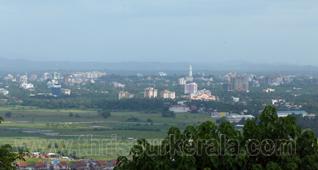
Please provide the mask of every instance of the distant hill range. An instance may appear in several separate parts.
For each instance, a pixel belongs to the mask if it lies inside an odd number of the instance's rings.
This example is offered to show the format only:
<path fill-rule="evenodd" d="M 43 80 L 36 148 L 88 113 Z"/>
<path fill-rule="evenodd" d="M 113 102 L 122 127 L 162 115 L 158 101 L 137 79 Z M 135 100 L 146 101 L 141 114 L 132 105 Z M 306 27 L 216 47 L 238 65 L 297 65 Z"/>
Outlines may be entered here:
<path fill-rule="evenodd" d="M 81 62 L 73 61 L 75 62 L 63 61 L 35 61 L 19 59 L 12 59 L 0 58 L 0 72 L 18 72 L 53 71 L 57 70 L 64 71 L 76 71 L 83 70 L 81 71 L 94 70 L 100 70 L 117 73 L 148 73 L 157 72 L 161 71 L 171 73 L 186 73 L 190 63 L 177 63 L 155 62 L 118 62 L 114 63 L 92 62 Z M 318 73 L 318 67 L 314 66 L 289 65 L 279 64 L 266 64 L 242 62 L 238 61 L 239 62 L 213 63 L 191 63 L 193 67 L 194 72 L 217 71 L 221 72 L 225 71 L 250 72 L 273 72 L 308 73 Z"/>

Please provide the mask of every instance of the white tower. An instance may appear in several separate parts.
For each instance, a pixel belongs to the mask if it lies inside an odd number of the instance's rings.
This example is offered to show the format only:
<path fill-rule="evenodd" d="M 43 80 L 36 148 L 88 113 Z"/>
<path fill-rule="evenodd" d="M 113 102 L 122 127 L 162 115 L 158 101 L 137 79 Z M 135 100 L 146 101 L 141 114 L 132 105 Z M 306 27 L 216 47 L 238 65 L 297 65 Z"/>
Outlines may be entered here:
<path fill-rule="evenodd" d="M 192 65 L 190 63 L 189 68 L 189 77 L 192 77 Z"/>

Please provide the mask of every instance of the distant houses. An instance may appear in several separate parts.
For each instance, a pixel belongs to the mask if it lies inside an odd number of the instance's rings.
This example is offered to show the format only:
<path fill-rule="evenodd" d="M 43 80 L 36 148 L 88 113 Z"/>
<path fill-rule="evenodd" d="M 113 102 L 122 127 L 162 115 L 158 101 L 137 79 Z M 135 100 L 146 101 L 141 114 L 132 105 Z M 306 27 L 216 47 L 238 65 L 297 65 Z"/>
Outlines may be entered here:
<path fill-rule="evenodd" d="M 164 90 L 160 93 L 161 98 L 166 99 L 175 99 L 176 97 L 176 93 L 174 91 Z"/>
<path fill-rule="evenodd" d="M 180 104 L 176 105 L 170 106 L 169 110 L 175 113 L 183 113 L 190 112 L 190 107 L 185 105 L 181 105 Z"/>
<path fill-rule="evenodd" d="M 17 170 L 45 170 L 49 169 L 64 170 L 68 170 L 72 169 L 77 170 L 95 169 L 106 170 L 112 170 L 116 166 L 117 162 L 116 160 L 84 160 L 68 161 L 57 159 L 42 159 L 41 161 L 30 163 L 22 161 L 21 162 L 17 162 L 16 165 Z"/>
<path fill-rule="evenodd" d="M 300 116 L 305 117 L 309 115 L 306 111 L 302 110 L 292 110 L 290 111 L 278 111 L 277 113 L 278 117 L 286 117 L 290 115 Z"/>
<path fill-rule="evenodd" d="M 202 90 L 200 90 L 193 94 L 190 94 L 190 99 L 193 100 L 209 101 L 216 101 L 217 99 L 217 97 L 211 94 L 211 91 L 204 89 Z"/>
<path fill-rule="evenodd" d="M 211 115 L 212 118 L 216 120 L 223 118 L 232 123 L 238 123 L 243 120 L 251 119 L 256 118 L 252 115 L 246 114 L 241 114 L 225 112 L 212 112 Z"/>
<path fill-rule="evenodd" d="M 119 100 L 124 99 L 129 99 L 134 97 L 135 96 L 127 91 L 120 91 L 118 94 L 118 98 Z"/>

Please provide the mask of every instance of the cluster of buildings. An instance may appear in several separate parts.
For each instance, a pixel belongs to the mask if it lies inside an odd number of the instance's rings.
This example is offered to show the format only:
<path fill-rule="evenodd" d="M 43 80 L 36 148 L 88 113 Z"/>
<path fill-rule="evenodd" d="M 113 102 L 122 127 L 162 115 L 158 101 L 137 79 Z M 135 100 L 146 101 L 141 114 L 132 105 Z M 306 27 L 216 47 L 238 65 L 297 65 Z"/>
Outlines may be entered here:
<path fill-rule="evenodd" d="M 31 83 L 29 81 L 28 75 L 18 75 L 18 82 L 20 85 L 20 87 L 26 90 L 34 90 L 34 85 Z M 14 80 L 16 79 L 11 79 Z M 10 75 L 9 77 L 11 77 Z"/>
<path fill-rule="evenodd" d="M 190 64 L 189 69 L 189 73 L 187 77 L 179 79 L 179 84 L 184 86 L 184 94 L 191 100 L 196 100 L 211 101 L 215 101 L 217 100 L 217 96 L 212 95 L 211 91 L 205 89 L 199 90 L 198 89 L 198 84 L 194 82 L 194 80 L 192 72 L 192 67 Z"/>
<path fill-rule="evenodd" d="M 182 77 L 178 79 L 178 81 L 179 85 L 183 86 L 184 90 L 184 95 L 178 97 L 193 100 L 214 101 L 218 100 L 217 96 L 212 95 L 211 91 L 204 89 L 199 90 L 198 88 L 198 84 L 194 82 L 194 80 L 192 72 L 192 67 L 190 64 L 189 69 L 189 73 L 186 77 Z M 166 90 L 168 89 L 163 90 L 159 93 L 158 89 L 157 89 L 153 87 L 149 87 L 144 89 L 143 97 L 149 99 L 157 98 L 159 97 L 165 99 L 176 99 L 177 97 L 176 92 L 174 91 Z M 123 99 L 132 98 L 134 95 L 126 91 L 121 91 L 117 94 L 119 99 Z M 123 88 L 126 86 L 125 85 L 114 81 L 113 86 L 117 88 Z M 161 73 L 161 76 L 163 76 L 163 73 Z"/>
<path fill-rule="evenodd" d="M 241 114 L 225 112 L 212 112 L 211 115 L 212 118 L 216 120 L 223 118 L 224 118 L 228 121 L 232 123 L 235 123 L 236 124 L 244 120 L 246 120 L 256 118 L 252 115 L 246 114 Z"/>
<path fill-rule="evenodd" d="M 295 77 L 291 75 L 283 76 L 279 75 L 275 76 L 258 76 L 251 74 L 245 74 L 241 75 L 237 73 L 229 73 L 224 76 L 224 78 L 226 83 L 226 87 L 225 87 L 228 91 L 243 92 L 249 92 L 250 90 L 250 86 L 256 87 L 260 87 L 262 85 L 260 84 L 267 85 L 273 87 L 274 87 L 290 83 L 294 80 Z M 269 93 L 275 92 L 275 89 L 271 88 L 268 88 L 263 90 L 264 92 Z"/>
<path fill-rule="evenodd" d="M 70 74 L 64 76 L 64 83 L 70 85 L 82 84 L 89 83 L 95 83 L 95 82 L 98 78 L 108 75 L 105 72 L 93 71 L 89 72 L 78 72 Z"/>
<path fill-rule="evenodd" d="M 288 103 L 285 99 L 279 98 L 275 98 L 277 99 L 272 99 L 271 102 L 271 104 L 277 107 L 285 108 L 289 110 L 301 110 L 303 106 L 300 104 L 296 104 L 289 102 Z"/>
<path fill-rule="evenodd" d="M 20 161 L 16 163 L 16 169 L 19 170 L 44 170 L 48 169 L 61 170 L 67 170 L 72 169 L 76 170 L 85 169 L 96 169 L 110 170 L 114 169 L 115 166 L 117 162 L 116 160 L 93 160 L 83 159 L 77 160 L 79 159 L 73 159 L 66 156 L 61 156 L 60 154 L 56 153 L 47 153 L 37 152 L 33 152 L 28 154 L 28 158 L 32 159 L 36 159 L 40 161 L 29 163 L 24 161 Z"/>
<path fill-rule="evenodd" d="M 164 90 L 160 93 L 160 94 L 162 98 L 167 99 L 175 99 L 176 97 L 176 93 L 174 91 Z"/>
<path fill-rule="evenodd" d="M 127 91 L 120 91 L 118 94 L 118 98 L 119 100 L 124 99 L 129 99 L 134 97 L 135 96 Z"/>
<path fill-rule="evenodd" d="M 82 85 L 88 82 L 93 83 L 95 82 L 95 80 L 107 74 L 105 72 L 93 71 L 89 72 L 78 72 L 62 75 L 62 74 L 58 72 L 48 73 L 50 72 L 45 72 L 41 75 L 35 74 L 34 73 L 28 74 L 24 74 L 20 75 L 20 74 L 15 75 L 9 74 L 4 77 L 4 80 L 16 83 L 18 83 L 20 88 L 30 91 L 34 92 L 35 90 L 35 83 L 38 82 L 42 83 L 45 82 L 47 86 L 47 89 L 49 89 L 50 93 L 45 92 L 47 91 L 31 94 L 31 96 L 52 96 L 56 97 L 63 96 L 70 96 L 72 92 L 71 89 L 67 88 L 62 88 L 66 86 L 78 85 Z M 6 93 L 3 89 L 3 93 L 6 94 Z"/>
<path fill-rule="evenodd" d="M 243 121 L 250 119 L 254 119 L 255 117 L 255 116 L 248 114 L 243 114 L 245 113 L 239 114 L 235 113 L 223 112 L 216 112 L 216 111 L 211 113 L 211 117 L 215 120 L 219 120 L 219 119 L 223 118 L 230 122 L 235 124 L 239 124 Z M 292 115 L 304 117 L 312 118 L 316 116 L 315 114 L 308 114 L 306 111 L 302 110 L 287 110 L 285 111 L 278 111 L 277 114 L 278 117 L 286 117 Z"/>
<path fill-rule="evenodd" d="M 202 89 L 204 90 L 200 90 L 195 93 L 191 93 L 190 95 L 190 99 L 192 100 L 196 100 L 211 101 L 216 101 L 218 98 L 216 96 L 212 95 L 210 90 Z"/>
<path fill-rule="evenodd" d="M 158 96 L 158 89 L 152 88 L 154 87 L 148 87 L 150 88 L 146 88 L 144 91 L 144 98 L 149 98 L 149 99 L 153 98 L 157 98 Z M 176 97 L 176 93 L 174 91 L 164 90 L 160 92 L 160 97 L 164 99 L 175 99 Z"/>
<path fill-rule="evenodd" d="M 114 88 L 118 88 L 121 89 L 126 87 L 126 85 L 118 82 L 113 82 L 112 84 Z"/>
<path fill-rule="evenodd" d="M 67 161 L 61 161 L 57 159 L 53 160 L 47 161 L 41 161 L 34 163 L 22 162 L 18 162 L 16 165 L 16 169 L 19 170 L 50 170 L 48 169 L 57 170 L 71 170 L 69 169 L 76 170 L 113 170 L 116 165 L 116 161 L 114 160 L 107 161 L 103 160 L 80 160 L 71 162 Z"/>
<path fill-rule="evenodd" d="M 9 92 L 8 90 L 4 88 L 0 88 L 0 95 L 6 96 L 10 93 Z"/>
<path fill-rule="evenodd" d="M 52 79 L 47 79 L 47 88 L 50 89 L 51 93 L 50 95 L 55 96 L 53 97 L 58 97 L 63 95 L 64 96 L 70 96 L 71 94 L 71 89 L 66 88 L 62 88 L 61 78 L 62 80 L 62 78 L 60 74 L 58 73 L 53 73 Z"/>
<path fill-rule="evenodd" d="M 225 79 L 227 82 L 227 89 L 228 91 L 245 92 L 249 92 L 249 77 L 245 75 L 239 75 L 236 73 L 230 73 L 226 75 L 225 74 Z"/>

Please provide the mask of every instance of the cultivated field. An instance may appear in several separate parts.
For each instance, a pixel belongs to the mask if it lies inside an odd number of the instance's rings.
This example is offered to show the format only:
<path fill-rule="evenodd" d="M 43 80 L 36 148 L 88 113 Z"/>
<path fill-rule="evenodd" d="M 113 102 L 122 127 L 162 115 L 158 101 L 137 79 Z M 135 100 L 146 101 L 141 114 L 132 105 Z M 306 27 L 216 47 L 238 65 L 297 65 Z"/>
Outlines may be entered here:
<path fill-rule="evenodd" d="M 188 125 L 200 123 L 211 119 L 208 115 L 200 114 L 180 113 L 176 115 L 176 118 L 165 118 L 158 114 L 154 114 L 131 112 L 112 112 L 110 117 L 105 119 L 93 110 L 64 110 L 42 109 L 31 107 L 13 106 L 11 107 L 0 107 L 0 116 L 6 120 L 0 126 L 0 144 L 8 143 L 20 148 L 28 148 L 29 151 L 34 152 L 38 151 L 43 152 L 58 152 L 67 155 L 73 154 L 79 157 L 102 159 L 114 159 L 119 155 L 128 154 L 130 148 L 138 138 L 145 138 L 158 143 L 165 135 L 169 127 L 174 126 L 182 129 Z"/>

